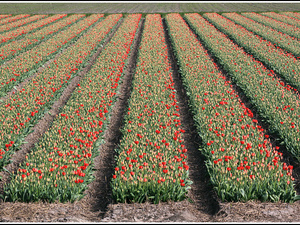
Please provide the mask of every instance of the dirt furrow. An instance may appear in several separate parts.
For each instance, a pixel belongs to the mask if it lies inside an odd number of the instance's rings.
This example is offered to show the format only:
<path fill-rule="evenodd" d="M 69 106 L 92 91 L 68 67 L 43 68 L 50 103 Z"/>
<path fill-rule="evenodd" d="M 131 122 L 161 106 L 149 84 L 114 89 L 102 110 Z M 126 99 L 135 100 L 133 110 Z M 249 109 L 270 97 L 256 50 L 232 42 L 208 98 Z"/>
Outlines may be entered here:
<path fill-rule="evenodd" d="M 128 104 L 128 100 L 131 94 L 131 87 L 134 70 L 135 72 L 137 53 L 143 28 L 144 19 L 141 19 L 136 38 L 128 60 L 128 64 L 124 72 L 124 75 L 122 79 L 122 83 L 117 96 L 117 101 L 114 106 L 111 114 L 108 128 L 105 132 L 104 137 L 104 144 L 99 148 L 100 155 L 94 159 L 94 165 L 95 171 L 94 175 L 96 179 L 89 186 L 86 192 L 86 195 L 81 201 L 90 206 L 90 210 L 98 215 L 98 219 L 102 219 L 107 211 L 109 204 L 113 204 L 111 196 L 111 189 L 110 182 L 112 178 L 114 166 L 114 158 L 116 155 L 115 149 L 120 142 L 121 136 L 121 129 L 124 124 L 123 120 Z"/>
<path fill-rule="evenodd" d="M 219 209 L 217 198 L 211 187 L 210 180 L 205 164 L 205 158 L 199 150 L 202 144 L 202 140 L 197 131 L 191 110 L 189 109 L 188 98 L 186 91 L 183 85 L 179 70 L 171 44 L 169 35 L 167 30 L 167 26 L 164 19 L 163 21 L 166 39 L 167 44 L 169 52 L 169 58 L 172 65 L 173 77 L 175 85 L 176 93 L 176 98 L 179 102 L 180 117 L 185 131 L 184 138 L 186 145 L 188 157 L 189 172 L 189 176 L 193 183 L 191 187 L 190 194 L 191 199 L 195 202 L 195 207 L 200 210 L 211 215 L 215 214 Z"/>

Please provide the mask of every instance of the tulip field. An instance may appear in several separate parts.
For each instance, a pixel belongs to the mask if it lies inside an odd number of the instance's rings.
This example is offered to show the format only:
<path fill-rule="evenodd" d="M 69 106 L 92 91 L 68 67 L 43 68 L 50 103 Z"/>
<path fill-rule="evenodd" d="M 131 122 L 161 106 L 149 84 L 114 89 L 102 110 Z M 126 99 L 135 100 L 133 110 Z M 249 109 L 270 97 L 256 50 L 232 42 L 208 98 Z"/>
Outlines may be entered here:
<path fill-rule="evenodd" d="M 155 202 L 171 200 L 177 201 L 184 199 L 188 187 L 190 183 L 187 172 L 189 168 L 186 162 L 187 152 L 182 135 L 185 131 L 181 127 L 180 116 L 175 94 L 174 83 L 172 77 L 171 65 L 168 59 L 168 53 L 163 28 L 162 21 L 160 15 L 155 14 L 153 15 L 147 15 L 140 45 L 136 71 L 134 75 L 134 80 L 132 86 L 132 92 L 125 120 L 125 125 L 123 131 L 123 137 L 118 150 L 119 154 L 113 178 L 113 196 L 117 201 L 124 202 L 128 200 L 135 202 L 142 202 L 148 199 Z"/>
<path fill-rule="evenodd" d="M 75 202 L 84 198 L 95 179 L 97 164 L 101 160 L 103 148 L 107 141 L 106 132 L 112 132 L 116 137 L 110 176 L 105 178 L 111 200 L 116 203 L 132 203 L 182 201 L 188 198 L 195 185 L 191 173 L 207 173 L 209 184 L 219 202 L 246 202 L 252 200 L 266 202 L 281 202 L 290 203 L 299 200 L 299 179 L 300 149 L 300 14 L 292 12 L 232 13 L 199 13 L 135 14 L 40 14 L 0 15 L 0 198 L 5 202 Z M 180 83 L 187 100 L 187 106 L 197 134 L 198 151 L 205 159 L 205 171 L 197 171 L 190 162 L 191 155 L 188 142 L 185 138 L 187 125 L 181 105 L 181 98 L 176 88 Z M 54 117 L 40 137 L 30 139 L 30 150 L 21 154 L 26 143 L 25 139 L 35 131 L 45 117 L 50 115 Z M 115 130 L 110 130 L 115 108 L 119 101 L 124 101 L 123 111 L 118 128 L 120 138 Z M 123 99 L 125 81 L 129 80 L 129 97 Z M 52 115 L 49 111 L 59 102 L 59 113 Z M 71 90 L 64 103 L 59 100 Z M 19 158 L 20 163 L 14 163 L 15 156 Z"/>

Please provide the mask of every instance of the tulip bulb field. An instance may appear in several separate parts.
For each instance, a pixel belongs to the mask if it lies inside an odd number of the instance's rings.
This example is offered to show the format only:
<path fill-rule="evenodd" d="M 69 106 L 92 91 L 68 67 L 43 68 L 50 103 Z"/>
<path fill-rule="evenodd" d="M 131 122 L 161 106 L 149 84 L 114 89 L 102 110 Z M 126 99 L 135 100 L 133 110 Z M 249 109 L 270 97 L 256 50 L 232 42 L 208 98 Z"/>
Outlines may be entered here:
<path fill-rule="evenodd" d="M 0 15 L 0 204 L 20 204 L 24 207 L 30 204 L 76 204 L 98 196 L 98 205 L 149 203 L 154 204 L 188 201 L 198 204 L 224 204 L 229 202 L 243 204 L 248 202 L 294 204 L 299 200 L 300 148 L 300 14 L 295 12 L 235 13 L 221 13 L 111 14 L 40 14 Z"/>

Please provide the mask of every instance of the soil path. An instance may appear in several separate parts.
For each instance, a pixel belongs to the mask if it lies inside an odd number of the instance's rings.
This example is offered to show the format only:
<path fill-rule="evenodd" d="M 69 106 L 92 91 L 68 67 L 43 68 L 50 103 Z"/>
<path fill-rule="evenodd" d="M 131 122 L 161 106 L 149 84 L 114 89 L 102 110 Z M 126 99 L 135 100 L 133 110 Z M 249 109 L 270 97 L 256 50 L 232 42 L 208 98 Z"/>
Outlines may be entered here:
<path fill-rule="evenodd" d="M 128 105 L 128 100 L 131 94 L 131 87 L 133 76 L 136 66 L 137 52 L 141 38 L 141 34 L 143 29 L 144 19 L 142 19 L 138 28 L 136 37 L 133 44 L 127 66 L 124 72 L 124 76 L 122 82 L 117 98 L 118 98 L 113 108 L 110 119 L 110 123 L 107 130 L 105 132 L 104 137 L 105 143 L 99 148 L 100 155 L 94 159 L 95 172 L 94 175 L 96 179 L 93 183 L 91 183 L 87 192 L 87 198 L 82 200 L 85 201 L 91 206 L 90 210 L 94 212 L 98 212 L 98 216 L 102 219 L 108 210 L 110 204 L 113 204 L 111 196 L 111 190 L 110 183 L 112 179 L 114 168 L 116 152 L 115 149 L 121 141 L 121 129 L 124 125 L 123 119 Z"/>

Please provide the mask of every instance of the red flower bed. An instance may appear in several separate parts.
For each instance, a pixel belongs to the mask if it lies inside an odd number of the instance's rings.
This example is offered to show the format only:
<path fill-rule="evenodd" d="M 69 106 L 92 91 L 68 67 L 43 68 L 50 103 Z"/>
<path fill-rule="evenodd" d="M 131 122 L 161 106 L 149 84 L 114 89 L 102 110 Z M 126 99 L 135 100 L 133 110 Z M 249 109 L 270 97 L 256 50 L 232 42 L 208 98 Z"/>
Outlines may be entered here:
<path fill-rule="evenodd" d="M 204 144 L 199 150 L 206 155 L 208 161 L 206 163 L 214 188 L 218 194 L 222 201 L 247 201 L 253 199 L 276 201 L 280 200 L 289 201 L 294 197 L 295 193 L 292 185 L 291 168 L 280 161 L 282 153 L 278 152 L 278 147 L 272 147 L 269 138 L 257 123 L 251 110 L 244 105 L 237 93 L 233 90 L 232 85 L 223 75 L 217 67 L 211 60 L 208 55 L 196 37 L 179 14 L 167 14 L 166 19 L 172 43 L 180 69 L 183 78 L 183 82 L 189 95 L 190 103 L 196 122 L 199 135 L 202 137 Z M 289 174 L 286 173 L 285 168 L 289 168 Z M 187 15 L 187 19 L 193 16 Z"/>
<path fill-rule="evenodd" d="M 7 18 L 2 18 L 0 21 L 0 25 L 2 25 L 14 22 L 15 21 L 25 18 L 30 16 L 30 14 L 18 14 L 20 15 L 12 16 L 11 16 Z"/>
<path fill-rule="evenodd" d="M 37 15 L 32 17 L 26 18 L 29 22 L 29 24 L 22 26 L 16 26 L 16 29 L 10 29 L 11 24 L 0 26 L 0 30 L 2 28 L 0 36 L 0 46 L 7 43 L 11 40 L 15 38 L 19 38 L 23 35 L 34 30 L 51 22 L 53 22 L 53 18 L 57 17 L 57 15 L 51 16 L 53 17 L 49 17 L 46 15 Z M 37 22 L 31 23 L 36 20 L 38 20 Z M 18 21 L 14 23 L 18 23 L 20 21 Z M 40 19 L 43 18 L 45 19 Z M 30 21 L 31 20 L 32 20 L 31 22 Z"/>
<path fill-rule="evenodd" d="M 261 63 L 246 53 L 223 34 L 216 29 L 213 25 L 207 22 L 204 18 L 197 14 L 188 14 L 187 17 L 190 24 L 201 39 L 238 86 L 240 87 L 256 109 L 260 115 L 269 125 L 270 132 L 280 136 L 289 151 L 300 161 L 300 148 L 299 127 L 298 123 L 300 115 L 300 97 L 289 85 L 285 85 L 283 82 L 276 78 L 273 72 L 265 68 Z"/>
<path fill-rule="evenodd" d="M 222 16 L 228 18 L 238 24 L 247 29 L 242 29 L 238 26 L 232 23 L 231 27 L 234 29 L 238 29 L 233 33 L 239 32 L 243 33 L 240 39 L 243 39 L 243 46 L 246 46 L 250 48 L 245 40 L 246 37 L 253 45 L 255 43 L 256 45 L 252 47 L 254 52 L 258 51 L 257 56 L 263 53 L 267 54 L 264 58 L 260 57 L 265 63 L 276 68 L 282 67 L 282 61 L 296 61 L 295 57 L 300 57 L 300 45 L 299 41 L 295 38 L 276 30 L 257 22 L 253 20 L 240 15 L 236 13 L 223 13 Z M 287 54 L 286 51 L 293 54 Z M 266 57 L 269 57 L 268 60 L 265 60 Z M 247 36 L 251 36 L 250 40 L 249 38 Z M 248 30 L 251 32 L 246 32 Z M 297 74 L 296 72 L 293 74 Z M 228 24 L 228 22 L 225 23 Z"/>
<path fill-rule="evenodd" d="M 0 25 L 1 23 L 2 22 L 4 18 L 10 17 L 12 14 L 3 14 L 1 15 L 0 16 Z"/>
<path fill-rule="evenodd" d="M 24 26 L 22 25 L 27 25 L 37 20 L 39 20 L 45 17 L 47 17 L 47 15 L 33 15 L 35 16 L 28 17 L 17 21 L 12 23 L 10 23 L 0 26 L 0 33 L 10 31 L 8 30 L 13 30 L 14 28 L 18 28 Z"/>
<path fill-rule="evenodd" d="M 273 12 L 264 12 L 266 13 L 261 13 L 261 15 L 267 16 L 276 20 L 279 21 L 286 23 L 290 25 L 296 26 L 296 27 L 300 28 L 300 20 L 292 17 L 287 16 L 289 15 L 284 15 Z"/>
<path fill-rule="evenodd" d="M 242 15 L 249 18 L 268 26 L 273 27 L 271 28 L 276 29 L 279 31 L 283 33 L 285 33 L 300 40 L 300 28 L 296 27 L 297 26 L 290 25 L 285 23 L 271 18 L 266 16 L 260 15 L 261 14 L 250 12 L 252 13 L 241 13 L 241 15 Z"/>
<path fill-rule="evenodd" d="M 10 42 L 10 43 L 1 47 L 0 56 L 0 64 L 1 64 L 8 60 L 25 51 L 29 50 L 38 44 L 42 41 L 45 41 L 52 37 L 55 33 L 65 29 L 69 27 L 73 23 L 84 17 L 84 15 L 82 14 L 74 14 L 49 25 L 38 30 L 33 33 L 28 34 L 23 37 L 22 39 Z M 66 14 L 63 14 L 59 16 L 62 18 L 66 16 Z"/>
<path fill-rule="evenodd" d="M 66 47 L 71 43 L 76 40 L 87 30 L 95 23 L 105 15 L 102 14 L 96 14 L 84 19 L 73 25 L 66 30 L 61 31 L 50 39 L 36 46 L 30 50 L 21 54 L 13 59 L 11 62 L 0 67 L 0 97 L 5 96 L 7 92 L 11 91 L 12 88 L 19 83 L 36 72 L 36 69 L 43 65 L 47 61 L 54 57 L 59 51 Z"/>
<path fill-rule="evenodd" d="M 119 85 L 122 80 L 123 72 L 127 64 L 127 60 L 131 50 L 133 40 L 141 18 L 141 14 L 130 14 L 123 22 L 109 43 L 105 47 L 92 67 L 90 71 L 86 74 L 62 110 L 53 123 L 51 128 L 47 131 L 32 153 L 27 156 L 25 161 L 20 168 L 17 174 L 11 182 L 5 189 L 5 195 L 8 200 L 13 201 L 31 201 L 46 200 L 52 202 L 58 200 L 62 202 L 77 200 L 84 196 L 83 191 L 87 188 L 87 184 L 93 180 L 93 159 L 98 153 L 99 145 L 103 143 L 103 135 L 109 121 L 110 113 L 115 102 Z M 106 30 L 118 21 L 123 15 L 119 14 L 108 16 L 106 24 L 103 20 L 103 28 L 98 27 L 94 31 Z M 94 42 L 100 38 L 92 33 L 87 36 L 91 40 L 85 39 L 85 43 Z M 84 53 L 82 47 L 76 46 L 77 51 Z M 15 187 L 18 187 L 18 191 L 15 191 Z"/>
<path fill-rule="evenodd" d="M 143 202 L 147 200 L 157 203 L 160 201 L 166 201 L 170 200 L 177 201 L 184 199 L 191 183 L 188 179 L 188 173 L 189 167 L 186 162 L 186 150 L 182 135 L 185 131 L 181 127 L 179 111 L 175 95 L 174 83 L 172 77 L 171 65 L 168 59 L 168 51 L 164 36 L 164 31 L 160 14 L 147 14 L 138 54 L 137 65 L 132 86 L 132 93 L 129 102 L 129 107 L 125 119 L 125 125 L 122 131 L 123 136 L 118 151 L 118 156 L 112 181 L 113 197 L 117 202 Z"/>
<path fill-rule="evenodd" d="M 294 18 L 298 20 L 300 20 L 300 14 L 296 12 L 283 12 L 279 14 L 281 14 L 286 15 L 292 18 Z"/>
<path fill-rule="evenodd" d="M 223 32 L 231 38 L 240 46 L 244 47 L 244 49 L 266 65 L 280 75 L 285 78 L 286 81 L 295 88 L 300 89 L 300 62 L 292 55 L 287 53 L 283 50 L 279 48 L 274 46 L 272 43 L 265 40 L 258 36 L 253 34 L 242 27 L 236 24 L 228 19 L 223 17 L 216 13 L 207 13 L 202 16 L 207 19 L 214 25 Z M 296 44 L 291 43 L 294 48 L 296 49 L 292 50 L 295 54 L 300 55 L 300 46 L 296 40 Z M 246 18 L 245 19 L 250 26 L 251 21 Z M 236 16 L 239 17 L 239 21 L 243 20 L 242 16 Z M 274 39 L 276 34 L 272 33 Z M 285 42 L 284 38 L 280 38 Z"/>
<path fill-rule="evenodd" d="M 0 134 L 1 138 L 0 143 L 1 148 L 0 153 L 0 169 L 9 162 L 10 155 L 21 145 L 25 136 L 30 132 L 31 128 L 49 109 L 55 101 L 59 97 L 71 78 L 75 76 L 85 64 L 85 63 L 101 44 L 106 36 L 116 24 L 121 16 L 114 15 L 99 23 L 87 32 L 76 42 L 74 46 L 66 50 L 58 59 L 53 61 L 43 72 L 41 72 L 24 87 L 21 91 L 16 93 L 0 106 L 0 116 L 1 130 Z M 90 23 L 96 22 L 103 14 L 91 16 Z"/>

